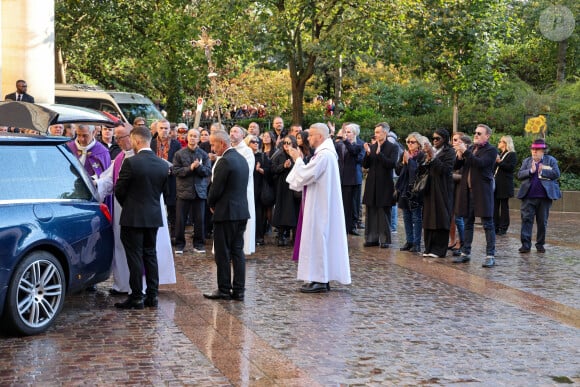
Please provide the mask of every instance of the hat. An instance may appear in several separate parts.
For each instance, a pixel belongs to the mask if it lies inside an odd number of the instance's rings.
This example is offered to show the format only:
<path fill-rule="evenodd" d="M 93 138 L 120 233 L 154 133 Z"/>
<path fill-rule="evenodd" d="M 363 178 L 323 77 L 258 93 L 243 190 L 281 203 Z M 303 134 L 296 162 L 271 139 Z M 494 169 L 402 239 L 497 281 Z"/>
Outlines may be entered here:
<path fill-rule="evenodd" d="M 547 148 L 547 144 L 546 144 L 544 139 L 537 139 L 535 140 L 534 140 L 530 147 L 530 149 L 545 149 Z"/>
<path fill-rule="evenodd" d="M 184 123 L 179 123 L 176 128 L 177 128 L 178 133 L 186 133 L 188 129 L 187 125 Z"/>

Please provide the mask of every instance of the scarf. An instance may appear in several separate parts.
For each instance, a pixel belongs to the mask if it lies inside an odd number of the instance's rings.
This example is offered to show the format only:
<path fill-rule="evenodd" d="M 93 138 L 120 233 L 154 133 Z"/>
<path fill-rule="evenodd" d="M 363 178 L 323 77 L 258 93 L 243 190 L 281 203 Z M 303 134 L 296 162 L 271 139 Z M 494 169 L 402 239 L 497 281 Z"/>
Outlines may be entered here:
<path fill-rule="evenodd" d="M 90 155 L 91 152 L 89 152 L 96 143 L 96 139 L 92 138 L 94 139 L 86 146 L 82 146 L 78 141 L 79 140 L 75 140 L 75 144 L 77 148 L 77 156 L 81 164 L 84 165 L 86 161 L 87 155 Z"/>

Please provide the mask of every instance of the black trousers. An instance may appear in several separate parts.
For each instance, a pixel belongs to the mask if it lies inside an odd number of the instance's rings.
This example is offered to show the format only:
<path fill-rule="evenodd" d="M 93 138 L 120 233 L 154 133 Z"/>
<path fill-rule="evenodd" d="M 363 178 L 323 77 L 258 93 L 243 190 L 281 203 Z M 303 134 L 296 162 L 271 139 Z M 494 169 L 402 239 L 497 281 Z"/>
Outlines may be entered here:
<path fill-rule="evenodd" d="M 143 296 L 142 290 L 143 288 L 143 274 L 145 271 L 147 289 L 146 293 L 148 297 L 157 297 L 158 293 L 159 280 L 158 265 L 156 253 L 156 241 L 158 228 L 139 228 L 135 227 L 121 226 L 121 238 L 126 254 L 130 277 L 129 282 L 132 291 L 131 298 L 137 300 L 142 300 Z"/>
<path fill-rule="evenodd" d="M 501 231 L 507 231 L 510 224 L 509 207 L 509 198 L 505 198 L 501 199 L 495 198 L 494 201 L 494 222 L 496 230 Z"/>
<path fill-rule="evenodd" d="M 221 292 L 229 294 L 231 290 L 239 294 L 243 294 L 245 289 L 245 257 L 243 249 L 244 245 L 244 233 L 246 228 L 247 220 L 214 222 L 214 244 L 215 260 L 217 268 L 217 279 L 218 287 Z M 232 266 L 233 268 L 233 282 L 232 279 Z"/>
<path fill-rule="evenodd" d="M 357 186 L 346 185 L 342 185 L 341 187 L 345 219 L 346 231 L 348 232 L 353 231 L 356 227 L 357 218 L 355 214 L 355 209 L 358 204 L 356 203 L 355 192 Z"/>
<path fill-rule="evenodd" d="M 191 214 L 193 225 L 193 244 L 195 248 L 203 247 L 205 243 L 205 207 L 206 199 L 202 199 L 198 198 L 190 200 L 177 198 L 177 214 L 175 232 L 175 245 L 177 250 L 183 250 L 186 245 L 185 232 L 186 222 L 188 214 Z"/>

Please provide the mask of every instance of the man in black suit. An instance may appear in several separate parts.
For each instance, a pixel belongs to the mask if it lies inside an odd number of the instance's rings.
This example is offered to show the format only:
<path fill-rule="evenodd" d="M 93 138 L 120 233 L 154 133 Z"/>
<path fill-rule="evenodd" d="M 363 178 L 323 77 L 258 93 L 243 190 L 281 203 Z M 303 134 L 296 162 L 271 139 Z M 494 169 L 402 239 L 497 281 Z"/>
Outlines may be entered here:
<path fill-rule="evenodd" d="M 27 93 L 27 85 L 26 81 L 22 80 L 17 80 L 16 87 L 17 91 L 13 93 L 5 95 L 5 100 L 9 100 L 26 102 L 33 103 L 35 102 L 34 97 L 28 94 Z"/>
<path fill-rule="evenodd" d="M 247 221 L 250 217 L 246 193 L 247 189 L 249 171 L 247 162 L 230 144 L 229 135 L 224 131 L 216 131 L 210 135 L 210 142 L 212 150 L 219 157 L 214 166 L 212 185 L 209 190 L 207 202 L 213 214 L 215 259 L 217 267 L 217 277 L 218 289 L 212 293 L 203 295 L 209 299 L 232 299 L 240 301 L 244 300 L 245 277 L 244 233 Z M 233 283 L 231 277 L 230 261 L 233 266 Z"/>
<path fill-rule="evenodd" d="M 159 280 L 156 250 L 156 238 L 158 227 L 163 225 L 162 211 L 160 203 L 161 194 L 166 190 L 169 170 L 168 163 L 155 155 L 150 147 L 151 133 L 146 127 L 135 127 L 131 132 L 131 141 L 136 156 L 124 159 L 115 188 L 115 195 L 122 208 L 120 220 L 121 230 L 121 239 L 126 253 L 130 276 L 129 281 L 132 293 L 125 302 L 114 304 L 119 309 L 143 309 L 144 306 L 157 307 L 158 303 L 157 297 Z M 143 277 L 144 267 L 146 278 L 146 298 L 143 302 Z"/>
<path fill-rule="evenodd" d="M 156 129 L 157 137 L 153 138 L 151 142 L 151 149 L 159 157 L 172 163 L 175 155 L 182 147 L 179 141 L 170 137 L 170 123 L 166 120 L 161 120 L 156 122 Z M 168 187 L 167 192 L 163 195 L 167 210 L 167 219 L 172 240 L 175 238 L 176 212 L 176 176 L 171 174 L 168 179 Z"/>

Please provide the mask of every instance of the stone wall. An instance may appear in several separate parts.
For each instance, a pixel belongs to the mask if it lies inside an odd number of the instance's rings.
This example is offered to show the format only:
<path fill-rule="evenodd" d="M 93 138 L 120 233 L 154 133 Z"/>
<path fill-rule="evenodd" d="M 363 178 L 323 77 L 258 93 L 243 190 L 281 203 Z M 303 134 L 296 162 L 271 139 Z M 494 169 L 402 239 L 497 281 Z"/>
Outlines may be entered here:
<path fill-rule="evenodd" d="M 562 197 L 560 200 L 554 201 L 552 206 L 551 211 L 568 212 L 573 212 L 580 213 L 580 191 L 562 191 Z M 511 198 L 509 205 L 511 210 L 519 210 L 520 208 L 521 200 L 515 198 Z M 517 189 L 515 194 L 517 197 Z"/>

